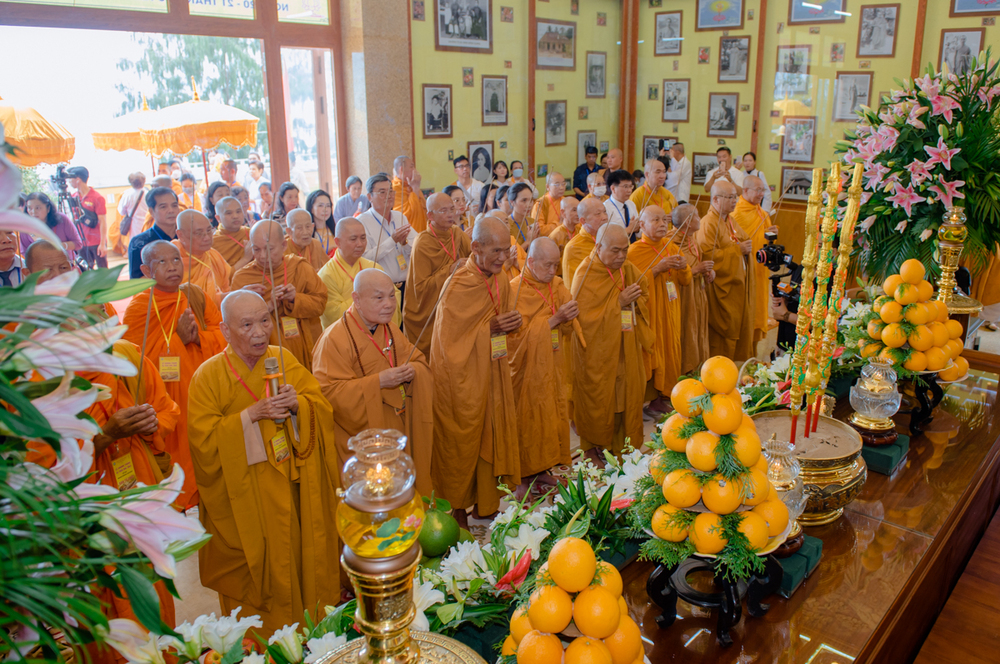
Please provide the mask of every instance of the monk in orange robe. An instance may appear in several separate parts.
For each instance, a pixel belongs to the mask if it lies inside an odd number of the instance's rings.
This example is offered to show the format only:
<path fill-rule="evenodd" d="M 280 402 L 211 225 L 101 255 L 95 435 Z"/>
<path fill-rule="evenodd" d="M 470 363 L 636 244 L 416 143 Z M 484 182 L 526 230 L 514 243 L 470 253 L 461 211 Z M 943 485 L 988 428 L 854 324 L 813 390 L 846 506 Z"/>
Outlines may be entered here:
<path fill-rule="evenodd" d="M 514 237 L 510 237 L 510 247 L 508 251 L 508 257 L 505 261 L 502 270 L 503 276 L 509 281 L 516 277 L 521 273 L 521 269 L 525 263 L 527 254 L 524 248 L 516 242 Z M 509 217 L 500 209 L 489 212 L 486 216 L 500 221 L 505 224 L 509 224 Z"/>
<path fill-rule="evenodd" d="M 732 216 L 738 197 L 736 186 L 726 181 L 721 181 L 713 185 L 710 210 L 702 219 L 697 240 L 703 256 L 714 263 L 715 278 L 707 287 L 709 326 L 709 350 L 711 356 L 722 355 L 739 363 L 754 355 L 753 334 L 753 274 L 747 266 L 752 242 Z"/>
<path fill-rule="evenodd" d="M 206 215 L 194 210 L 185 210 L 177 216 L 178 233 L 177 238 L 172 243 L 180 249 L 184 266 L 183 280 L 197 286 L 218 305 L 229 290 L 231 267 L 222 254 L 213 248 L 213 234 L 211 224 Z"/>
<path fill-rule="evenodd" d="M 341 597 L 339 566 L 340 548 L 335 519 L 341 465 L 332 436 L 334 424 L 330 408 L 316 380 L 289 351 L 268 344 L 274 322 L 262 297 L 250 291 L 235 291 L 224 298 L 222 332 L 230 345 L 196 371 L 191 383 L 188 425 L 194 468 L 203 499 L 198 514 L 211 539 L 199 552 L 200 583 L 218 593 L 223 614 L 242 605 L 244 615 L 259 615 L 264 626 L 256 633 L 265 636 L 300 619 L 304 610 L 337 603 Z M 277 393 L 270 393 L 265 377 L 265 362 L 279 356 L 283 373 Z"/>
<path fill-rule="evenodd" d="M 443 286 L 450 275 L 463 264 L 471 253 L 471 238 L 456 226 L 458 215 L 453 199 L 444 193 L 434 193 L 427 199 L 427 206 L 429 223 L 427 229 L 419 234 L 414 242 L 410 258 L 405 288 L 403 315 L 404 330 L 410 342 L 415 343 L 423 356 L 429 358 L 433 330 L 427 324 L 434 311 Z"/>
<path fill-rule="evenodd" d="M 557 276 L 562 277 L 562 258 L 565 246 L 576 235 L 579 224 L 577 209 L 579 201 L 574 197 L 564 197 L 560 203 L 561 212 L 560 225 L 547 236 L 554 241 L 558 247 L 560 252 L 560 263 L 557 270 Z"/>
<path fill-rule="evenodd" d="M 647 280 L 627 258 L 629 244 L 625 229 L 616 224 L 605 224 L 597 234 L 595 253 L 582 262 L 576 273 L 572 290 L 577 293 L 580 323 L 587 348 L 583 348 L 575 334 L 571 338 L 574 373 L 574 419 L 582 451 L 595 462 L 600 460 L 604 449 L 620 456 L 627 439 L 637 448 L 643 441 L 643 402 L 645 391 L 645 376 L 642 353 L 653 348 L 653 337 L 648 303 L 649 289 Z"/>
<path fill-rule="evenodd" d="M 509 336 L 510 363 L 517 414 L 521 475 L 527 482 L 529 477 L 543 473 L 555 464 L 570 464 L 569 416 L 564 387 L 564 353 L 569 352 L 562 340 L 563 336 L 572 335 L 572 322 L 578 314 L 578 307 L 561 279 L 555 275 L 560 262 L 558 247 L 550 238 L 538 238 L 530 245 L 525 270 L 509 284 L 516 295 L 516 307 L 522 318 L 522 326 Z M 546 474 L 538 479 L 545 484 L 553 484 L 554 480 Z"/>
<path fill-rule="evenodd" d="M 767 336 L 770 305 L 769 271 L 765 265 L 758 262 L 752 258 L 767 242 L 765 233 L 778 233 L 778 227 L 772 223 L 770 216 L 759 206 L 768 189 L 757 176 L 745 176 L 743 183 L 743 192 L 733 212 L 732 216 L 743 230 L 752 243 L 748 261 L 753 275 L 754 288 L 752 294 L 753 327 L 752 348 L 755 354 L 758 342 Z"/>
<path fill-rule="evenodd" d="M 166 387 L 167 394 L 181 409 L 177 427 L 166 439 L 165 446 L 173 461 L 180 464 L 185 473 L 183 492 L 178 497 L 178 504 L 182 509 L 198 503 L 198 496 L 187 438 L 187 416 L 188 390 L 192 375 L 203 362 L 218 353 L 226 345 L 218 326 L 221 320 L 218 306 L 199 288 L 191 284 L 182 285 L 183 266 L 179 250 L 168 241 L 154 241 L 142 249 L 142 273 L 157 282 L 152 289 L 152 315 L 149 319 L 149 332 L 146 336 L 145 355 L 156 368 Z M 142 347 L 150 294 L 146 291 L 133 297 L 126 308 L 122 322 L 129 328 L 123 338 Z"/>
<path fill-rule="evenodd" d="M 353 454 L 347 447 L 348 439 L 367 429 L 394 429 L 407 435 L 407 451 L 413 458 L 416 469 L 416 489 L 422 495 L 430 495 L 433 430 L 433 384 L 426 357 L 409 342 L 392 320 L 396 310 L 395 287 L 390 278 L 381 270 L 371 268 L 360 271 L 354 280 L 353 303 L 344 316 L 324 331 L 314 350 L 314 374 L 333 410 L 338 457 L 345 460 Z"/>
<path fill-rule="evenodd" d="M 509 229 L 503 221 L 487 215 L 475 225 L 472 240 L 472 255 L 453 275 L 435 314 L 431 358 L 431 365 L 434 382 L 434 442 L 432 462 L 432 478 L 435 491 L 453 505 L 459 523 L 467 522 L 467 507 L 475 505 L 477 515 L 490 515 L 499 509 L 500 495 L 496 487 L 500 476 L 509 487 L 520 484 L 519 451 L 515 404 L 508 361 L 509 335 L 521 326 L 521 316 L 514 306 L 510 284 L 501 274 L 510 246 Z"/>
<path fill-rule="evenodd" d="M 648 204 L 640 216 L 641 239 L 629 247 L 628 260 L 646 276 L 649 286 L 648 306 L 654 340 L 651 351 L 643 353 L 646 381 L 646 400 L 650 401 L 649 409 L 654 413 L 665 413 L 668 409 L 668 397 L 680 373 L 681 339 L 681 317 L 679 288 L 691 283 L 691 274 L 685 258 L 667 236 L 670 228 L 670 215 L 658 206 Z"/>
<path fill-rule="evenodd" d="M 573 283 L 576 270 L 586 257 L 592 254 L 596 243 L 595 241 L 596 235 L 600 228 L 608 222 L 607 212 L 603 204 L 595 198 L 579 202 L 577 212 L 580 228 L 573 238 L 568 241 L 563 250 L 562 265 L 562 274 L 567 283 Z"/>
<path fill-rule="evenodd" d="M 587 185 L 588 193 L 580 201 L 591 199 L 599 199 L 602 203 L 610 197 L 607 193 L 607 189 L 604 176 L 601 172 L 594 172 L 587 175 Z"/>
<path fill-rule="evenodd" d="M 672 211 L 673 236 L 672 243 L 685 259 L 692 275 L 691 283 L 679 286 L 680 301 L 681 340 L 680 375 L 689 374 L 698 369 L 703 362 L 710 357 L 708 341 L 708 313 L 707 286 L 715 277 L 713 262 L 704 260 L 697 242 L 697 234 L 700 227 L 700 216 L 695 205 L 682 204 Z"/>
<path fill-rule="evenodd" d="M 252 259 L 252 253 L 249 242 L 249 229 L 245 226 L 242 206 L 235 197 L 225 197 L 219 201 L 216 207 L 216 215 L 220 223 L 213 237 L 213 248 L 218 251 L 233 268 L 233 272 L 237 271 Z"/>
<path fill-rule="evenodd" d="M 298 208 L 289 212 L 285 220 L 288 232 L 288 239 L 285 255 L 293 255 L 303 259 L 317 272 L 325 265 L 329 258 L 320 241 L 314 234 L 315 227 L 311 215 L 304 209 Z"/>
<path fill-rule="evenodd" d="M 663 186 L 667 178 L 667 168 L 658 158 L 651 158 L 646 161 L 644 169 L 645 179 L 644 183 L 631 194 L 630 199 L 635 205 L 640 215 L 647 206 L 656 206 L 669 214 L 678 203 L 675 197 Z"/>
<path fill-rule="evenodd" d="M 399 156 L 394 160 L 392 185 L 395 196 L 394 210 L 400 211 L 406 218 L 407 222 L 418 234 L 427 228 L 427 217 L 425 211 L 426 202 L 420 188 L 421 176 L 415 167 L 414 161 L 406 156 Z"/>
<path fill-rule="evenodd" d="M 271 344 L 278 346 L 278 334 L 282 335 L 281 343 L 307 370 L 311 372 L 313 348 L 322 331 L 320 317 L 325 310 L 328 296 L 327 288 L 310 264 L 300 257 L 283 255 L 286 245 L 285 234 L 281 224 L 266 219 L 256 223 L 251 230 L 250 237 L 254 260 L 236 273 L 233 278 L 232 290 L 245 289 L 258 293 L 265 299 L 276 321 L 271 333 Z M 272 286 L 275 291 L 272 301 Z M 275 303 L 279 311 L 274 311 Z"/>
<path fill-rule="evenodd" d="M 539 227 L 539 235 L 547 235 L 559 225 L 561 213 L 560 203 L 565 194 L 565 179 L 559 172 L 551 171 L 546 178 L 546 194 L 539 198 L 536 202 L 531 216 Z"/>

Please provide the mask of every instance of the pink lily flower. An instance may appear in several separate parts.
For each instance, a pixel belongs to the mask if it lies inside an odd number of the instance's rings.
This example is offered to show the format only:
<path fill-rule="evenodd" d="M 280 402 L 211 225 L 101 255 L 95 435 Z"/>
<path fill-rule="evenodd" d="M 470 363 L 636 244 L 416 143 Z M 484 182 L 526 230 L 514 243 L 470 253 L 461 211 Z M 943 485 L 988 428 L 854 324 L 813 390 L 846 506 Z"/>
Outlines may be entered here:
<path fill-rule="evenodd" d="M 927 97 L 933 97 L 938 95 L 940 90 L 940 85 L 930 74 L 926 74 L 923 78 L 915 78 L 913 82 Z"/>
<path fill-rule="evenodd" d="M 790 390 L 783 393 L 778 401 L 779 405 L 790 405 Z"/>
<path fill-rule="evenodd" d="M 76 447 L 76 439 L 88 440 L 100 432 L 100 428 L 90 419 L 79 419 L 77 415 L 87 409 L 97 400 L 99 390 L 95 387 L 85 390 L 70 388 L 73 377 L 72 372 L 67 372 L 58 387 L 47 395 L 35 399 L 31 402 L 48 421 L 50 426 L 63 439 Z"/>
<path fill-rule="evenodd" d="M 867 180 L 865 187 L 874 190 L 882 183 L 884 176 L 890 172 L 889 168 L 883 164 L 879 163 L 874 163 L 870 169 L 864 172 L 864 176 Z"/>
<path fill-rule="evenodd" d="M 835 350 L 831 356 L 831 359 L 836 359 L 842 356 L 845 350 L 845 347 L 841 346 L 836 349 Z"/>
<path fill-rule="evenodd" d="M 925 146 L 924 150 L 932 157 L 925 162 L 928 168 L 934 164 L 939 163 L 943 165 L 946 170 L 951 170 L 951 159 L 962 150 L 959 148 L 949 149 L 943 138 L 939 138 L 937 147 L 931 147 Z"/>
<path fill-rule="evenodd" d="M 66 297 L 80 276 L 80 273 L 75 270 L 72 270 L 63 274 L 53 278 L 43 283 L 36 285 L 34 293 L 37 295 L 47 295 L 61 297 Z"/>
<path fill-rule="evenodd" d="M 66 371 L 89 371 L 106 372 L 122 376 L 132 376 L 137 374 L 136 367 L 126 359 L 116 357 L 103 351 L 124 335 L 127 327 L 118 324 L 117 319 L 110 319 L 88 327 L 69 331 L 61 331 L 57 328 L 37 329 L 30 338 L 17 346 L 17 352 L 12 358 L 15 368 L 22 372 L 34 369 L 46 378 L 52 378 Z"/>
<path fill-rule="evenodd" d="M 863 231 L 867 231 L 873 224 L 877 218 L 877 215 L 871 215 L 863 220 L 860 225 L 860 229 Z"/>
<path fill-rule="evenodd" d="M 920 241 L 923 242 L 927 240 L 934 234 L 933 230 L 928 228 L 921 232 L 920 236 Z"/>
<path fill-rule="evenodd" d="M 929 108 L 918 104 L 911 108 L 907 120 L 907 124 L 920 129 L 926 129 L 926 124 L 919 119 L 919 117 L 930 110 Z"/>
<path fill-rule="evenodd" d="M 895 190 L 900 181 L 900 176 L 898 172 L 893 172 L 885 178 L 883 190 L 886 192 L 889 192 Z"/>
<path fill-rule="evenodd" d="M 914 185 L 918 185 L 924 181 L 932 178 L 933 176 L 927 168 L 925 163 L 919 160 L 915 160 L 907 165 L 906 170 L 910 171 L 911 180 Z"/>
<path fill-rule="evenodd" d="M 965 181 L 959 180 L 948 182 L 939 176 L 938 181 L 942 186 L 932 185 L 927 188 L 936 194 L 939 200 L 948 208 L 952 207 L 953 200 L 958 198 L 965 199 L 965 194 L 957 189 L 964 185 Z"/>
<path fill-rule="evenodd" d="M 862 191 L 861 198 L 861 205 L 866 204 L 873 196 L 873 192 L 867 191 Z"/>
<path fill-rule="evenodd" d="M 109 630 L 103 635 L 106 642 L 123 656 L 129 664 L 166 664 L 163 651 L 168 645 L 168 637 L 151 634 L 137 623 L 127 619 L 111 619 L 109 623 Z"/>
<path fill-rule="evenodd" d="M 977 90 L 977 94 L 984 105 L 988 107 L 992 105 L 992 101 L 1000 92 L 1000 83 L 987 90 L 981 89 Z"/>
<path fill-rule="evenodd" d="M 953 123 L 953 111 L 961 108 L 957 101 L 951 97 L 946 95 L 937 95 L 929 99 L 932 105 L 931 116 L 942 115 L 948 124 Z"/>
<path fill-rule="evenodd" d="M 904 220 L 900 222 L 899 222 L 895 228 L 894 230 L 901 233 L 904 232 L 908 224 L 908 220 Z"/>
<path fill-rule="evenodd" d="M 902 207 L 908 217 L 912 215 L 912 206 L 917 203 L 925 201 L 927 199 L 915 193 L 912 186 L 909 185 L 905 186 L 897 186 L 894 195 L 886 198 L 886 200 L 893 203 L 894 207 Z"/>

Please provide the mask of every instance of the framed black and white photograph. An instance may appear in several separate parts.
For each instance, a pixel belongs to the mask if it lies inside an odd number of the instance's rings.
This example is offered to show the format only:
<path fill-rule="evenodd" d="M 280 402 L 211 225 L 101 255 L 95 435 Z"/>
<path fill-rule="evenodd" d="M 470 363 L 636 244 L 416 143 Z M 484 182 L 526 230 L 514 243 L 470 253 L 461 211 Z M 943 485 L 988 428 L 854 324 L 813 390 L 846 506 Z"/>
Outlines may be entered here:
<path fill-rule="evenodd" d="M 682 36 L 682 11 L 656 13 L 655 19 L 655 29 L 654 56 L 660 56 L 677 55 L 681 54 L 683 41 Z"/>
<path fill-rule="evenodd" d="M 873 74 L 869 72 L 859 72 L 837 72 L 834 87 L 832 120 L 836 122 L 855 122 L 859 119 L 855 112 L 861 105 L 870 105 L 870 100 Z"/>
<path fill-rule="evenodd" d="M 438 138 L 451 137 L 453 133 L 452 124 L 452 86 L 448 84 L 423 84 L 422 88 L 423 106 L 423 138 Z"/>
<path fill-rule="evenodd" d="M 735 93 L 709 93 L 708 136 L 717 137 L 735 137 L 737 133 L 737 126 L 739 102 L 739 95 Z"/>
<path fill-rule="evenodd" d="M 692 154 L 692 183 L 704 185 L 707 173 L 719 166 L 715 153 L 706 153 L 696 152 Z"/>
<path fill-rule="evenodd" d="M 889 5 L 867 5 L 861 7 L 861 18 L 859 24 L 858 46 L 856 54 L 858 58 L 887 57 L 894 57 L 895 53 L 900 7 L 899 3 Z"/>
<path fill-rule="evenodd" d="M 576 50 L 576 23 L 549 19 L 536 19 L 536 69 L 567 70 L 575 70 L 576 66 L 575 56 Z"/>
<path fill-rule="evenodd" d="M 492 54 L 493 50 L 492 39 L 492 0 L 435 0 L 435 49 L 439 51 L 451 51 Z"/>
<path fill-rule="evenodd" d="M 467 143 L 467 154 L 470 161 L 472 177 L 481 182 L 489 182 L 493 177 L 492 173 L 493 167 L 493 141 L 471 141 Z"/>
<path fill-rule="evenodd" d="M 490 76 L 482 75 L 481 79 L 482 87 L 482 122 L 483 126 L 492 125 L 507 125 L 507 76 Z"/>
<path fill-rule="evenodd" d="M 785 116 L 783 119 L 784 135 L 782 139 L 781 156 L 781 161 L 799 163 L 812 163 L 816 140 L 816 116 Z"/>
<path fill-rule="evenodd" d="M 950 10 L 950 17 L 975 16 L 995 16 L 1000 15 L 1000 4 L 996 3 L 985 2 L 982 0 L 951 0 L 952 4 Z"/>
<path fill-rule="evenodd" d="M 593 130 L 579 130 L 577 138 L 578 153 L 577 164 L 583 164 L 585 161 L 586 147 L 592 147 L 597 148 L 597 132 Z"/>
<path fill-rule="evenodd" d="M 602 98 L 606 97 L 606 64 L 607 56 L 606 52 L 587 51 L 586 56 L 586 97 L 591 98 Z"/>
<path fill-rule="evenodd" d="M 750 42 L 751 38 L 747 36 L 739 37 L 724 37 L 720 37 L 719 56 L 718 83 L 731 82 L 748 82 L 748 69 Z"/>
<path fill-rule="evenodd" d="M 849 14 L 845 9 L 846 0 L 789 0 L 789 25 L 802 25 L 832 23 L 843 23 Z"/>
<path fill-rule="evenodd" d="M 810 168 L 788 167 L 782 167 L 781 180 L 781 194 L 778 198 L 783 198 L 788 201 L 799 201 L 804 202 L 808 201 L 809 195 L 811 189 L 813 172 Z"/>
<path fill-rule="evenodd" d="M 800 94 L 808 92 L 811 54 L 811 46 L 778 46 L 775 82 L 776 97 L 780 98 L 786 94 L 796 93 Z"/>
<path fill-rule="evenodd" d="M 985 28 L 969 28 L 965 29 L 942 29 L 939 57 L 939 71 L 943 69 L 946 64 L 949 72 L 956 75 L 962 75 L 968 72 L 971 67 L 973 59 L 977 57 L 983 46 L 985 32 Z"/>
<path fill-rule="evenodd" d="M 663 83 L 662 104 L 662 121 L 667 122 L 689 122 L 690 103 L 689 105 L 690 79 L 665 79 Z"/>
<path fill-rule="evenodd" d="M 653 136 L 643 136 L 643 164 L 650 159 L 658 157 L 660 148 L 661 141 L 666 141 L 667 149 L 678 141 L 677 137 Z"/>
<path fill-rule="evenodd" d="M 567 100 L 545 101 L 545 146 L 565 145 L 567 142 Z"/>
<path fill-rule="evenodd" d="M 697 0 L 696 23 L 696 31 L 715 30 L 739 30 L 743 28 L 744 17 L 743 0 L 726 0 L 722 2 L 715 0 Z"/>

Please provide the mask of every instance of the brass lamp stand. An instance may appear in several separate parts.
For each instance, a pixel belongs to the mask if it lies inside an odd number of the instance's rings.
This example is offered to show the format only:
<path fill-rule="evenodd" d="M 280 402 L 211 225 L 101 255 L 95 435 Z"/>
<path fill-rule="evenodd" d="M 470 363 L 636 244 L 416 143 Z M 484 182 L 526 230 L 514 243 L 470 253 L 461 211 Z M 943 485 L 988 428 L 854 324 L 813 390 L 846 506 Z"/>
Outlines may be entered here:
<path fill-rule="evenodd" d="M 977 314 L 983 309 L 982 303 L 961 293 L 958 289 L 955 277 L 968 231 L 965 225 L 966 215 L 962 207 L 953 206 L 948 208 L 943 218 L 944 223 L 938 228 L 939 252 L 939 263 L 941 267 L 941 276 L 938 282 L 938 300 L 944 302 L 948 307 L 949 314 L 967 316 Z"/>

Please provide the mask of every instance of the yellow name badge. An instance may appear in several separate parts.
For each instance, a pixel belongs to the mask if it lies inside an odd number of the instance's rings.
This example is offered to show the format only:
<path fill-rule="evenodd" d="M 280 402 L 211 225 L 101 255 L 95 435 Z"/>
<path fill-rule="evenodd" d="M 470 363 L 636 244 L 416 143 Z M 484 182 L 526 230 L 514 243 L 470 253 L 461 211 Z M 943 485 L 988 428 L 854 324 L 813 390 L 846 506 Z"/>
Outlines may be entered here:
<path fill-rule="evenodd" d="M 137 487 L 137 478 L 132 460 L 131 453 L 128 453 L 120 457 L 112 459 L 112 465 L 115 476 L 117 486 L 120 492 Z"/>
<path fill-rule="evenodd" d="M 290 457 L 290 455 L 284 431 L 282 429 L 270 440 L 276 463 L 280 464 Z"/>
<path fill-rule="evenodd" d="M 666 283 L 667 297 L 668 295 L 668 301 L 676 300 L 678 296 L 678 292 L 676 284 L 673 282 L 668 280 Z"/>
<path fill-rule="evenodd" d="M 396 258 L 398 266 L 401 270 L 407 270 L 407 263 L 405 257 L 401 254 L 397 254 Z"/>
<path fill-rule="evenodd" d="M 633 331 L 633 320 L 632 313 L 631 309 L 626 309 L 621 311 L 621 331 Z"/>
<path fill-rule="evenodd" d="M 180 382 L 180 358 L 177 356 L 161 356 L 159 359 L 159 371 L 163 382 Z"/>
<path fill-rule="evenodd" d="M 559 350 L 559 333 L 558 328 L 554 328 L 550 330 L 551 336 L 551 346 L 553 350 Z"/>
<path fill-rule="evenodd" d="M 496 360 L 507 356 L 507 341 L 505 333 L 491 337 L 491 359 Z"/>
<path fill-rule="evenodd" d="M 292 317 L 282 317 L 281 321 L 282 323 L 282 331 L 285 339 L 295 338 L 299 336 L 299 332 L 296 319 Z"/>

